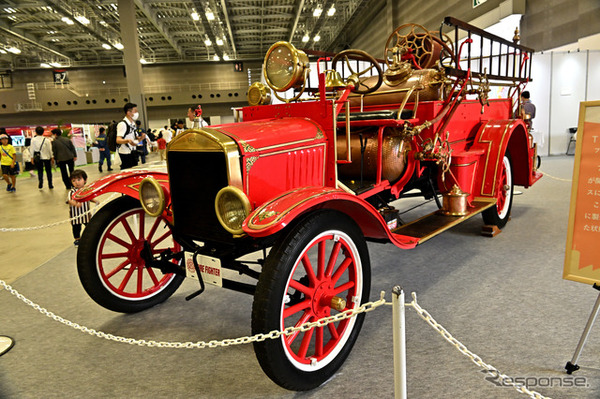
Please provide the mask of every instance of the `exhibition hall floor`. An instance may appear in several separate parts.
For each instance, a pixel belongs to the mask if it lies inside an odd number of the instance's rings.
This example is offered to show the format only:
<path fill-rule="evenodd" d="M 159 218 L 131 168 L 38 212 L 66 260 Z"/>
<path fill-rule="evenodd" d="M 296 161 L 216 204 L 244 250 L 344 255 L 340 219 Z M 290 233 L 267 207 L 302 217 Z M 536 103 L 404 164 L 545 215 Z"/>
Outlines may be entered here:
<path fill-rule="evenodd" d="M 469 349 L 503 373 L 528 383 L 531 389 L 553 398 L 600 398 L 600 325 L 595 326 L 578 363 L 583 368 L 569 377 L 564 371 L 565 363 L 571 358 L 599 292 L 587 285 L 562 279 L 571 183 L 571 177 L 574 157 L 545 157 L 541 169 L 559 180 L 547 176 L 514 198 L 511 220 L 500 235 L 490 239 L 480 235 L 482 220 L 477 216 L 412 250 L 403 251 L 390 244 L 369 243 L 372 269 L 371 300 L 376 300 L 383 289 L 389 302 L 393 285 L 402 285 L 410 301 L 410 292 L 417 292 L 420 305 Z M 394 392 L 392 323 L 392 307 L 383 305 L 367 315 L 361 334 L 346 363 L 328 383 L 313 391 L 301 393 L 287 391 L 272 383 L 261 371 L 250 344 L 214 349 L 172 349 L 139 347 L 91 336 L 48 318 L 6 291 L 0 290 L 0 335 L 12 336 L 16 346 L 0 357 L 0 398 L 315 398 L 334 397 L 357 398 L 393 398 Z M 167 302 L 139 314 L 118 314 L 100 307 L 87 296 L 77 278 L 74 247 L 68 223 L 48 229 L 18 232 L 0 232 L 0 277 L 30 300 L 68 320 L 93 329 L 120 336 L 157 341 L 209 341 L 250 335 L 251 296 L 209 286 L 203 294 L 187 303 L 184 298 L 197 289 L 197 282 L 187 280 Z M 406 308 L 408 398 L 517 398 L 525 396 L 486 374 L 446 341 L 411 309 Z M 2 193 L 0 227 L 23 227 L 40 225 L 67 219 L 66 191 L 56 174 L 55 189 L 38 191 L 36 181 L 19 179 L 16 194 Z M 95 166 L 86 166 L 91 181 L 100 176 Z M 431 203 L 414 212 L 423 212 Z"/>

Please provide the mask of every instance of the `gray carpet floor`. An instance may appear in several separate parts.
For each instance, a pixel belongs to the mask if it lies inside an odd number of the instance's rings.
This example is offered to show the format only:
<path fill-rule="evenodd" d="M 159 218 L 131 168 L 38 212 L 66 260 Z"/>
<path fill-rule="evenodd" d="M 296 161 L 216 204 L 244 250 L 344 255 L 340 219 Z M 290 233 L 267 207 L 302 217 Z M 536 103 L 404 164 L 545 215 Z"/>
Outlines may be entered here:
<path fill-rule="evenodd" d="M 546 177 L 514 199 L 512 219 L 501 234 L 493 238 L 481 237 L 481 217 L 473 218 L 413 250 L 403 251 L 390 244 L 369 243 L 372 266 L 372 300 L 383 289 L 389 301 L 393 285 L 401 285 L 407 293 L 417 292 L 420 304 L 461 342 L 501 372 L 530 382 L 532 389 L 555 398 L 600 398 L 600 324 L 595 327 L 579 361 L 583 369 L 568 377 L 563 366 L 571 358 L 598 293 L 590 286 L 562 279 L 571 183 Z M 386 305 L 368 314 L 355 348 L 341 370 L 324 386 L 306 393 L 289 392 L 275 385 L 262 373 L 250 345 L 216 349 L 174 349 L 146 348 L 108 341 L 76 331 L 45 317 L 5 291 L 0 292 L 0 334 L 15 338 L 15 346 L 0 358 L 0 398 L 313 398 L 334 397 L 357 398 L 393 398 L 392 307 Z M 217 340 L 250 335 L 251 296 L 212 287 L 189 303 L 183 298 L 197 288 L 193 281 L 186 281 L 174 296 L 163 304 L 142 313 L 130 315 L 114 313 L 97 306 L 85 293 L 76 276 L 75 248 L 70 248 L 12 284 L 23 295 L 58 315 L 91 328 L 122 336 L 163 341 Z M 501 387 L 421 320 L 413 310 L 407 309 L 407 361 L 408 397 L 413 398 L 512 398 L 527 397 L 508 387 Z M 571 179 L 573 157 L 553 157 L 545 159 L 541 169 L 556 177 Z M 413 212 L 426 212 L 432 203 Z"/>

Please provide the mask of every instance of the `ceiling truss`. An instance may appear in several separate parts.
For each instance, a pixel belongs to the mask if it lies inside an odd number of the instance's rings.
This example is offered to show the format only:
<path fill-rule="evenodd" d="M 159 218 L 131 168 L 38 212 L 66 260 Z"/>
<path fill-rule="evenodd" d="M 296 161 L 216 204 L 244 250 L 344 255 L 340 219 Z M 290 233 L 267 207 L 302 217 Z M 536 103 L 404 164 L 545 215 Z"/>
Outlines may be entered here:
<path fill-rule="evenodd" d="M 343 44 L 349 31 L 359 28 L 355 22 L 360 19 L 359 13 L 371 3 L 382 3 L 379 0 L 133 0 L 135 6 L 141 58 L 150 63 L 190 62 L 262 59 L 266 51 L 276 41 L 287 40 L 300 48 L 331 51 Z M 0 68 L 24 69 L 41 67 L 50 63 L 67 67 L 123 65 L 123 49 L 119 49 L 121 41 L 117 0 L 3 0 L 0 6 Z"/>

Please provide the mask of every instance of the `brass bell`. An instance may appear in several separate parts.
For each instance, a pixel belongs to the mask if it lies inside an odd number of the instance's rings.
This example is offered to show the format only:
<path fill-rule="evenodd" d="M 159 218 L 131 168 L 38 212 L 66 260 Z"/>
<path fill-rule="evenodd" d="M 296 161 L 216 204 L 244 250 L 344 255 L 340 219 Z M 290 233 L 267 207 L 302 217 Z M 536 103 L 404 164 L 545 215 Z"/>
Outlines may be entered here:
<path fill-rule="evenodd" d="M 325 81 L 325 85 L 327 89 L 339 89 L 344 88 L 347 86 L 346 84 L 341 77 L 341 76 L 338 71 L 332 70 L 328 70 L 326 76 Z"/>

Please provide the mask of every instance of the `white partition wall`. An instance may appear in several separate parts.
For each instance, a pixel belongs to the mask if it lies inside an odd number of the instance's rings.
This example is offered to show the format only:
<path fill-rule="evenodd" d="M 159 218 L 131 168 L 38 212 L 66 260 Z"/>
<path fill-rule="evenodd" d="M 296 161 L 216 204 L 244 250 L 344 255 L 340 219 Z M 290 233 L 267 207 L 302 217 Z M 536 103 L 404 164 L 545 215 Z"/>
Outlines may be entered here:
<path fill-rule="evenodd" d="M 550 110 L 551 88 L 551 79 L 552 53 L 538 53 L 533 56 L 531 76 L 532 80 L 525 89 L 531 92 L 531 100 L 536 106 L 536 116 L 533 122 L 533 136 L 538 145 L 538 154 L 542 156 L 549 155 Z"/>
<path fill-rule="evenodd" d="M 588 74 L 587 86 L 586 101 L 600 100 L 600 51 L 589 51 L 588 70 L 587 76 Z"/>
<path fill-rule="evenodd" d="M 578 123 L 579 102 L 585 101 L 587 74 L 587 52 L 569 52 L 565 53 L 554 53 L 552 61 L 552 79 L 550 129 L 550 154 L 565 154 L 570 136 L 567 131 L 571 127 L 576 127 Z"/>
<path fill-rule="evenodd" d="M 568 128 L 577 126 L 578 122 L 579 104 L 583 101 L 600 100 L 600 51 L 594 50 L 583 51 L 557 52 L 538 53 L 533 56 L 532 75 L 533 81 L 528 84 L 526 90 L 531 91 L 531 98 L 537 109 L 537 113 L 534 123 L 534 136 L 538 142 L 538 154 L 543 155 L 556 155 L 565 154 L 570 137 Z"/>

